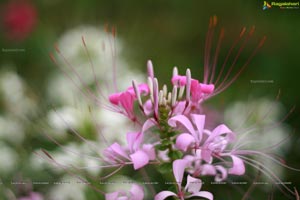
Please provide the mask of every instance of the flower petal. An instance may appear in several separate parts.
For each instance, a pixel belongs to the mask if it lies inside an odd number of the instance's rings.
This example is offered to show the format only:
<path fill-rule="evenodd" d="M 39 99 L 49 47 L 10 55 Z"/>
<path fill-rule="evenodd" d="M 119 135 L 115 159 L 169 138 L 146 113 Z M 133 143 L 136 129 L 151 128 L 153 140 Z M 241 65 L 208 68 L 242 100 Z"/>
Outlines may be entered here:
<path fill-rule="evenodd" d="M 202 192 L 198 192 L 191 195 L 187 196 L 188 198 L 193 197 L 202 197 L 207 199 L 212 200 L 214 199 L 212 193 L 205 191 L 200 191 Z"/>
<path fill-rule="evenodd" d="M 245 172 L 245 166 L 243 160 L 238 157 L 234 155 L 231 155 L 232 161 L 233 161 L 233 165 L 232 168 L 230 168 L 228 172 L 229 174 L 238 175 L 243 175 Z"/>
<path fill-rule="evenodd" d="M 121 93 L 116 93 L 109 95 L 109 100 L 112 104 L 117 105 L 119 104 L 120 94 Z"/>
<path fill-rule="evenodd" d="M 130 190 L 131 195 L 131 199 L 134 200 L 143 200 L 144 198 L 144 192 L 143 187 L 140 186 L 136 184 L 133 184 Z"/>
<path fill-rule="evenodd" d="M 207 146 L 205 149 L 205 145 L 201 152 L 201 155 L 202 159 L 208 163 L 211 163 L 212 159 L 212 151 L 207 148 Z"/>
<path fill-rule="evenodd" d="M 177 184 L 180 190 L 181 187 L 181 183 L 183 178 L 184 172 L 185 169 L 188 163 L 188 161 L 186 160 L 180 159 L 173 161 L 173 173 L 176 180 Z"/>
<path fill-rule="evenodd" d="M 126 136 L 127 141 L 130 152 L 132 153 L 137 150 L 142 142 L 143 138 L 143 134 L 142 134 L 138 132 L 134 132 L 130 133 L 127 133 Z"/>
<path fill-rule="evenodd" d="M 146 132 L 146 131 L 157 124 L 153 118 L 149 118 L 151 119 L 147 119 L 144 123 L 142 129 L 142 133 Z"/>
<path fill-rule="evenodd" d="M 201 89 L 202 92 L 208 94 L 212 94 L 213 92 L 215 87 L 214 84 L 206 84 L 200 83 Z"/>
<path fill-rule="evenodd" d="M 208 164 L 203 164 L 202 166 L 201 175 L 215 175 L 217 173 L 216 170 L 215 166 Z"/>
<path fill-rule="evenodd" d="M 222 125 L 217 126 L 212 132 L 209 137 L 206 141 L 207 142 L 212 141 L 214 138 L 223 134 L 227 134 L 228 138 L 229 141 L 233 141 L 235 138 L 235 133 L 230 130 L 225 124 L 220 124 Z"/>
<path fill-rule="evenodd" d="M 119 144 L 115 142 L 116 143 L 114 143 L 110 146 L 108 147 L 109 151 L 111 151 L 115 154 L 117 155 L 115 156 L 121 156 L 128 159 L 129 158 L 128 156 L 124 150 L 120 145 L 121 144 Z"/>
<path fill-rule="evenodd" d="M 153 112 L 153 105 L 150 99 L 146 101 L 143 106 L 144 113 L 148 116 L 149 115 Z"/>
<path fill-rule="evenodd" d="M 202 181 L 199 179 L 193 177 L 189 175 L 188 175 L 187 179 L 187 183 L 185 189 L 188 192 L 195 193 L 199 192 L 202 186 Z"/>
<path fill-rule="evenodd" d="M 176 75 L 177 76 L 173 76 L 171 80 L 172 84 L 178 86 L 178 87 L 186 85 L 186 76 Z"/>
<path fill-rule="evenodd" d="M 204 130 L 205 120 L 205 115 L 191 114 L 191 118 L 195 125 L 196 125 L 198 132 L 198 137 L 197 137 L 199 142 L 201 142 L 202 138 L 203 130 Z"/>
<path fill-rule="evenodd" d="M 188 118 L 186 116 L 182 115 L 177 115 L 173 117 L 168 120 L 168 124 L 173 127 L 176 127 L 177 126 L 176 123 L 177 122 L 181 123 L 189 132 L 190 133 L 195 137 L 197 137 L 196 134 L 196 133 L 192 124 Z"/>
<path fill-rule="evenodd" d="M 119 193 L 120 192 L 111 192 L 113 193 L 109 193 L 105 194 L 105 199 L 108 200 L 117 200 Z"/>
<path fill-rule="evenodd" d="M 227 177 L 227 171 L 223 166 L 219 165 L 215 166 L 215 167 L 218 172 L 220 172 L 215 177 L 215 181 L 218 182 L 225 180 Z"/>
<path fill-rule="evenodd" d="M 180 150 L 185 151 L 183 152 L 187 151 L 188 147 L 193 143 L 195 143 L 195 138 L 191 135 L 187 133 L 182 133 L 184 134 L 181 134 L 177 137 L 175 147 L 179 149 Z"/>
<path fill-rule="evenodd" d="M 156 156 L 155 149 L 153 145 L 151 144 L 144 144 L 142 148 L 142 149 L 148 156 L 150 160 L 155 160 Z"/>
<path fill-rule="evenodd" d="M 130 155 L 130 157 L 133 163 L 133 166 L 135 170 L 139 169 L 143 167 L 149 163 L 149 158 L 147 154 L 144 151 L 140 150 L 139 150 L 134 153 Z"/>
<path fill-rule="evenodd" d="M 129 92 L 124 92 L 120 95 L 119 100 L 121 105 L 125 110 L 129 117 L 132 118 L 133 116 L 133 107 L 134 99 L 133 95 Z"/>
<path fill-rule="evenodd" d="M 167 197 L 174 196 L 178 196 L 173 192 L 167 191 L 163 191 L 157 194 L 156 195 L 154 199 L 155 200 L 163 200 L 167 198 Z"/>

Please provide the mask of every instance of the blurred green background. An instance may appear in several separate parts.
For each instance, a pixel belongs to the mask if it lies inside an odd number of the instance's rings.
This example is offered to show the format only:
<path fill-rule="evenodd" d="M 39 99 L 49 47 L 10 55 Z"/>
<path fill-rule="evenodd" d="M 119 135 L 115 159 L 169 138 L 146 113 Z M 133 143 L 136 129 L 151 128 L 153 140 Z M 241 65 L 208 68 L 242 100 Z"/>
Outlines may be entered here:
<path fill-rule="evenodd" d="M 3 139 L 4 143 L 16 150 L 19 160 L 15 170 L 1 175 L 3 183 L 9 189 L 2 189 L 2 198 L 10 192 L 17 193 L 11 185 L 6 183 L 13 178 L 16 179 L 17 171 L 26 179 L 33 179 L 37 176 L 46 179 L 56 179 L 52 172 L 46 173 L 36 172 L 26 165 L 29 153 L 41 147 L 52 149 L 57 147 L 43 137 L 35 127 L 30 125 L 30 121 L 34 122 L 51 108 L 52 101 L 47 99 L 46 90 L 50 75 L 60 72 L 47 55 L 54 50 L 53 46 L 66 31 L 82 25 L 88 25 L 96 27 L 102 30 L 105 24 L 117 27 L 117 37 L 122 40 L 122 54 L 131 69 L 138 69 L 146 73 L 146 60 L 151 59 L 154 65 L 156 74 L 159 79 L 169 80 L 173 66 L 178 66 L 180 72 L 184 73 L 186 67 L 191 68 L 193 76 L 202 80 L 204 47 L 209 18 L 215 14 L 218 18 L 217 34 L 222 26 L 225 30 L 225 37 L 218 64 L 221 65 L 230 45 L 238 35 L 243 26 L 249 28 L 254 25 L 256 29 L 254 34 L 245 50 L 241 55 L 236 67 L 243 64 L 263 36 L 267 37 L 266 42 L 237 81 L 227 90 L 212 100 L 212 104 L 221 110 L 230 102 L 265 97 L 275 100 L 277 93 L 281 91 L 280 100 L 284 106 L 286 114 L 293 106 L 297 106 L 284 122 L 291 127 L 292 138 L 289 149 L 285 158 L 288 165 L 300 168 L 299 101 L 299 80 L 300 68 L 299 63 L 300 41 L 300 16 L 299 9 L 291 10 L 282 10 L 275 8 L 263 11 L 262 9 L 263 1 L 241 1 L 227 0 L 203 1 L 191 0 L 187 1 L 173 0 L 158 1 L 154 0 L 137 1 L 107 0 L 92 0 L 86 1 L 72 0 L 38 0 L 40 1 L 26 1 L 35 7 L 37 13 L 36 24 L 27 36 L 19 40 L 7 38 L 5 27 L 2 23 L 0 39 L 0 70 L 2 74 L 8 70 L 13 70 L 23 79 L 30 91 L 30 96 L 38 101 L 39 114 L 22 120 L 27 120 L 25 139 L 22 144 L 16 145 L 9 141 Z M 285 180 L 291 181 L 295 186 L 300 186 L 300 173 L 287 170 Z M 0 113 L 4 115 L 9 112 L 3 99 L 0 99 Z M 33 188 L 42 193 L 47 192 L 47 187 L 40 185 Z M 272 80 L 272 83 L 252 83 L 251 80 Z M 1 0 L 2 7 L 10 1 Z M 20 51 L 7 51 L 7 49 L 24 49 Z"/>

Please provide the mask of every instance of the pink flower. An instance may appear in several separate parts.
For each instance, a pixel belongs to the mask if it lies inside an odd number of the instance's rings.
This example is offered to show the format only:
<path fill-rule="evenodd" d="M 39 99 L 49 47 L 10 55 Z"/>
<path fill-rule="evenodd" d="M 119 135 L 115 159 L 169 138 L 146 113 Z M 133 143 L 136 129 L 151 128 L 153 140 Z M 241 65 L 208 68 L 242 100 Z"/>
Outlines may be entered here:
<path fill-rule="evenodd" d="M 151 144 L 145 144 L 141 145 L 143 140 L 143 133 L 135 132 L 137 133 L 127 133 L 127 146 L 123 147 L 119 144 L 115 142 L 110 146 L 104 150 L 104 154 L 107 162 L 114 164 L 120 163 L 121 164 L 128 164 L 125 162 L 130 162 L 132 163 L 135 170 L 139 169 L 143 167 L 148 164 L 150 160 L 154 160 L 156 157 L 154 146 Z"/>
<path fill-rule="evenodd" d="M 210 192 L 206 191 L 200 191 L 202 186 L 202 183 L 200 179 L 194 178 L 188 174 L 187 179 L 187 183 L 184 189 L 181 185 L 184 174 L 185 168 L 187 167 L 188 161 L 180 159 L 179 160 L 175 160 L 173 163 L 173 172 L 177 185 L 177 194 L 173 192 L 169 191 L 163 191 L 157 194 L 154 199 L 157 200 L 163 200 L 171 196 L 177 197 L 181 200 L 183 200 L 186 198 L 196 197 L 200 197 L 205 198 L 211 200 L 213 199 L 213 195 Z"/>
<path fill-rule="evenodd" d="M 118 191 L 110 193 L 108 193 L 105 195 L 105 199 L 108 200 L 143 200 L 144 198 L 144 191 L 142 187 L 136 184 L 133 184 L 129 192 L 122 191 Z"/>

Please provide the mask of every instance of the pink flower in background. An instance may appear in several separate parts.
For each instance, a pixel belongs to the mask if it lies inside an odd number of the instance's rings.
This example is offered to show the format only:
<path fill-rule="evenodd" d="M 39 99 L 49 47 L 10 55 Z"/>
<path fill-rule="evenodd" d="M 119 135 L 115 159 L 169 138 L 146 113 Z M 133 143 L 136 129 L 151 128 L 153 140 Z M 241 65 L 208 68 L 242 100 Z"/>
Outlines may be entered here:
<path fill-rule="evenodd" d="M 44 199 L 42 195 L 38 193 L 34 192 L 32 192 L 27 196 L 26 196 L 18 198 L 18 200 L 43 200 Z"/>
<path fill-rule="evenodd" d="M 118 191 L 110 193 L 108 193 L 105 195 L 105 199 L 108 200 L 143 200 L 144 198 L 144 192 L 143 187 L 140 186 L 136 184 L 133 184 L 129 192 L 122 191 Z"/>
<path fill-rule="evenodd" d="M 187 182 L 185 188 L 181 188 L 183 187 L 181 186 L 184 175 L 185 168 L 187 167 L 188 163 L 188 161 L 181 159 L 179 160 L 175 160 L 173 163 L 173 173 L 176 181 L 177 187 L 177 194 L 173 192 L 169 191 L 163 191 L 157 194 L 154 199 L 157 200 L 163 200 L 167 198 L 172 196 L 177 197 L 181 200 L 183 200 L 186 198 L 196 197 L 200 197 L 205 198 L 211 200 L 213 199 L 213 196 L 210 192 L 206 191 L 200 191 L 202 186 L 202 181 L 189 175 L 187 177 Z"/>
<path fill-rule="evenodd" d="M 34 29 L 36 25 L 37 21 L 37 12 L 35 7 L 30 1 L 22 0 L 17 0 L 13 1 L 10 1 L 2 7 L 2 22 L 3 24 L 6 37 L 12 40 L 22 40 L 26 38 Z"/>

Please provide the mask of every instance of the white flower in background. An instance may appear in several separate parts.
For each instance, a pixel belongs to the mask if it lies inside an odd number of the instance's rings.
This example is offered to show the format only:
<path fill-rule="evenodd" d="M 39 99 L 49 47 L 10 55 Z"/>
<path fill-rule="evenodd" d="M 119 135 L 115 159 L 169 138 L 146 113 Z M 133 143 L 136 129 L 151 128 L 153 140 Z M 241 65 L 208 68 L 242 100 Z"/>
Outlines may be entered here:
<path fill-rule="evenodd" d="M 14 118 L 9 116 L 0 116 L 0 138 L 15 144 L 21 144 L 23 141 L 25 135 L 24 130 L 23 124 L 21 122 Z"/>
<path fill-rule="evenodd" d="M 237 130 L 238 134 L 237 133 L 239 144 L 244 144 L 243 149 L 261 149 L 270 146 L 274 145 L 277 146 L 268 151 L 275 154 L 282 155 L 287 152 L 290 145 L 290 141 L 286 139 L 289 135 L 290 131 L 289 127 L 283 123 L 277 123 L 284 117 L 283 106 L 278 102 L 273 100 L 265 99 L 258 99 L 253 101 L 243 102 L 236 102 L 229 106 L 225 111 L 225 122 L 228 123 L 232 130 Z M 277 164 L 275 164 L 269 159 L 257 158 L 259 162 L 263 163 L 267 168 L 272 170 L 279 178 L 284 179 L 284 168 Z M 275 145 L 278 144 L 285 139 L 285 142 L 278 146 Z M 263 177 L 267 180 L 269 178 Z"/>
<path fill-rule="evenodd" d="M 17 152 L 13 149 L 6 145 L 2 142 L 0 142 L 0 174 L 4 174 L 9 173 L 14 170 L 17 165 L 17 161 L 18 157 Z"/>
<path fill-rule="evenodd" d="M 60 71 L 49 79 L 48 90 L 48 97 L 60 105 L 56 110 L 48 112 L 48 121 L 50 125 L 54 130 L 50 131 L 56 137 L 60 137 L 66 134 L 62 132 L 71 127 L 75 129 L 82 126 L 82 123 L 93 118 L 91 115 L 95 115 L 95 120 L 91 124 L 98 123 L 98 132 L 106 137 L 109 141 L 120 138 L 115 137 L 128 128 L 126 120 L 123 116 L 114 114 L 109 111 L 100 109 L 96 106 L 92 106 L 88 99 L 79 91 L 84 89 L 88 86 L 95 86 L 94 93 L 98 97 L 103 99 L 96 87 L 98 83 L 102 93 L 108 98 L 108 95 L 113 92 L 112 81 L 113 75 L 113 63 L 117 61 L 116 78 L 120 92 L 126 86 L 131 85 L 132 77 L 138 82 L 145 82 L 143 75 L 135 70 L 130 69 L 127 62 L 122 57 L 122 43 L 119 38 L 113 38 L 110 34 L 106 33 L 103 29 L 91 26 L 80 26 L 68 31 L 59 39 L 58 44 L 60 51 L 72 65 L 82 80 L 86 85 L 79 81 L 76 75 L 72 70 L 68 70 L 68 76 Z M 94 70 L 91 68 L 88 56 L 85 52 L 82 40 L 82 36 L 84 36 L 86 45 L 94 65 Z M 67 67 L 63 60 L 58 56 L 58 63 L 63 69 L 67 69 Z M 112 58 L 112 51 L 116 50 L 116 58 Z M 75 83 L 67 77 L 69 76 L 77 82 Z M 94 113 L 90 114 L 88 107 Z M 113 121 L 113 126 L 107 126 Z M 104 139 L 99 135 L 99 139 Z"/>
<path fill-rule="evenodd" d="M 93 141 L 88 141 L 81 144 L 73 142 L 67 144 L 57 150 L 49 152 L 55 161 L 62 166 L 57 166 L 54 162 L 46 160 L 46 156 L 45 158 L 40 157 L 33 153 L 29 160 L 33 169 L 40 170 L 46 167 L 50 167 L 53 171 L 58 172 L 65 172 L 65 169 L 70 169 L 74 166 L 79 169 L 87 172 L 92 175 L 97 176 L 102 170 L 101 166 L 103 165 L 102 161 L 100 157 L 100 150 L 97 143 Z M 39 155 L 43 155 L 44 153 L 40 151 L 36 151 Z"/>
<path fill-rule="evenodd" d="M 128 64 L 122 56 L 122 43 L 119 38 L 114 38 L 103 30 L 103 28 L 90 26 L 81 26 L 68 31 L 59 39 L 58 44 L 60 51 L 68 61 L 72 64 L 72 68 L 76 71 L 84 83 L 89 86 L 91 85 L 95 85 L 95 76 L 105 94 L 106 93 L 107 83 L 111 83 L 113 76 L 113 67 L 115 63 L 117 67 L 116 78 L 120 85 L 122 85 L 123 80 L 129 79 L 132 74 L 128 74 L 132 69 L 128 68 Z M 51 99 L 64 103 L 73 103 L 74 99 L 79 98 L 76 96 L 82 96 L 78 89 L 84 87 L 83 83 L 79 81 L 74 72 L 67 67 L 63 59 L 58 56 L 58 62 L 59 66 L 68 71 L 68 76 L 75 80 L 79 87 L 77 89 L 75 85 L 64 73 L 60 72 L 54 75 L 49 81 L 48 94 Z M 86 45 L 90 56 L 90 60 L 88 55 L 86 54 L 82 40 L 82 36 L 84 36 Z M 94 68 L 91 68 L 91 60 L 94 64 Z M 135 76 L 139 77 L 139 73 L 134 72 Z M 115 55 L 115 57 L 112 56 L 112 51 Z"/>
<path fill-rule="evenodd" d="M 13 114 L 18 116 L 19 117 L 24 117 L 28 115 L 34 114 L 37 108 L 36 102 L 29 95 L 24 82 L 15 72 L 11 71 L 5 71 L 0 73 L 0 93 L 2 93 L 2 97 L 6 108 L 7 109 Z"/>
<path fill-rule="evenodd" d="M 74 177 L 66 176 L 65 176 L 59 181 L 60 183 L 51 188 L 47 199 L 56 200 L 86 200 L 84 190 L 86 186 L 85 184 L 81 183 L 79 183 L 79 180 Z"/>
<path fill-rule="evenodd" d="M 16 74 L 16 72 L 10 71 L 1 71 L 0 76 L 0 97 L 3 104 L 4 114 L 0 115 L 0 138 L 15 144 L 21 144 L 25 136 L 25 128 L 28 123 L 32 123 L 27 118 L 31 116 L 37 111 L 37 105 L 35 99 L 30 96 L 29 91 L 21 77 Z M 11 66 L 3 66 L 7 68 Z"/>

